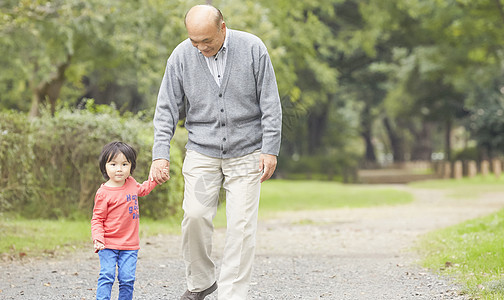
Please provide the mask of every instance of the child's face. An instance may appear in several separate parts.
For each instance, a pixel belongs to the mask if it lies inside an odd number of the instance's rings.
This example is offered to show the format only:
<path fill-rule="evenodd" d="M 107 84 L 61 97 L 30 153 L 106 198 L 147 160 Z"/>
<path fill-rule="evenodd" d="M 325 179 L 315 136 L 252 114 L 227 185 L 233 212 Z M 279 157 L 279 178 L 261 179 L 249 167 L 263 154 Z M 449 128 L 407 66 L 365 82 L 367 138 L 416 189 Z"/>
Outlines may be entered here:
<path fill-rule="evenodd" d="M 119 153 L 109 161 L 106 164 L 106 172 L 110 179 L 109 179 L 108 183 L 115 186 L 122 186 L 127 178 L 130 174 L 131 164 L 126 158 L 123 153 Z"/>

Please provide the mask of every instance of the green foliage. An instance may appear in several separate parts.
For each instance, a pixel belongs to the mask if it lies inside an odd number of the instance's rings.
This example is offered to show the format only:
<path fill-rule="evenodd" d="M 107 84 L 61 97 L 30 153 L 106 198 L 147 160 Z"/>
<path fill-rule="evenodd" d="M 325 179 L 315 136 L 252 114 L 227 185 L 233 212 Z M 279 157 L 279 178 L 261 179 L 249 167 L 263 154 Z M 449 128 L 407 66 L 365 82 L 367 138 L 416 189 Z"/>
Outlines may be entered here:
<path fill-rule="evenodd" d="M 453 161 L 461 160 L 462 161 L 478 161 L 482 155 L 477 147 L 468 147 L 458 151 L 456 151 L 453 156 Z"/>
<path fill-rule="evenodd" d="M 33 183 L 36 179 L 33 174 L 32 169 L 36 163 L 32 149 L 36 133 L 29 123 L 27 117 L 23 114 L 12 112 L 0 113 L 1 120 L 0 128 L 0 211 L 4 211 L 14 209 L 14 206 L 20 204 L 17 209 L 22 209 L 25 199 L 29 199 L 35 196 L 35 188 Z M 19 201 L 19 203 L 14 203 L 14 201 Z"/>
<path fill-rule="evenodd" d="M 501 28 L 504 23 L 502 2 L 498 0 L 454 1 L 415 1 L 403 0 L 387 1 L 371 0 L 360 2 L 360 10 L 366 22 L 363 32 L 375 43 L 372 53 L 379 49 L 390 54 L 383 57 L 377 51 L 376 56 L 381 59 L 372 66 L 387 75 L 385 85 L 387 92 L 384 108 L 389 116 L 396 119 L 397 126 L 396 130 L 409 130 L 414 134 L 414 122 L 423 121 L 435 121 L 441 124 L 447 121 L 462 124 L 470 109 L 473 113 L 473 118 L 477 117 L 476 112 L 481 109 L 489 109 L 496 96 L 494 91 L 500 90 L 502 86 L 504 36 Z M 501 152 L 500 133 L 495 131 L 495 119 L 481 118 L 478 125 L 472 119 L 471 126 L 475 127 L 473 136 L 484 148 L 493 142 L 499 144 L 498 151 Z"/>
<path fill-rule="evenodd" d="M 284 178 L 295 179 L 296 175 L 303 174 L 302 178 L 307 179 L 314 179 L 318 176 L 319 180 L 322 173 L 326 180 L 333 180 L 351 182 L 354 178 L 352 177 L 357 169 L 357 163 L 359 158 L 358 154 L 346 153 L 343 155 L 335 153 L 331 155 L 303 156 L 294 155 L 293 157 L 285 156 L 280 156 L 278 164 L 278 175 Z"/>
<path fill-rule="evenodd" d="M 500 92 L 494 91 L 486 93 L 483 103 L 476 104 L 472 110 L 470 118 L 467 122 L 469 128 L 473 134 L 474 138 L 480 146 L 488 150 L 491 154 L 495 154 L 495 152 L 502 153 L 504 152 L 504 121 L 503 117 L 504 113 L 504 98 Z"/>
<path fill-rule="evenodd" d="M 221 9 L 230 28 L 248 31 L 258 35 L 267 45 L 275 70 L 284 111 L 282 155 L 319 156 L 334 153 L 363 153 L 344 146 L 364 137 L 367 151 L 379 146 L 394 154 L 395 159 L 429 157 L 433 147 L 442 148 L 443 130 L 432 130 L 463 124 L 472 128 L 472 136 L 490 152 L 503 152 L 497 101 L 502 101 L 504 48 L 503 11 L 501 0 L 448 1 L 374 0 L 245 1 L 215 0 L 213 4 Z M 83 98 L 94 98 L 100 104 L 115 103 L 121 113 L 152 108 L 168 56 L 178 43 L 187 38 L 182 18 L 189 7 L 202 2 L 175 0 L 120 0 L 15 1 L 9 0 L 0 2 L 0 63 L 0 109 L 32 110 L 48 100 L 53 108 L 60 102 L 72 106 Z M 472 120 L 464 122 L 469 111 Z M 480 109 L 486 110 L 484 116 L 480 117 Z"/>
<path fill-rule="evenodd" d="M 44 111 L 42 117 L 29 121 L 24 114 L 14 113 L 1 113 L 1 118 L 13 122 L 2 122 L 0 126 L 1 137 L 0 160 L 1 187 L 0 196 L 3 211 L 14 212 L 29 218 L 72 218 L 91 217 L 94 194 L 103 180 L 98 164 L 98 157 L 104 144 L 116 140 L 121 140 L 133 146 L 138 151 L 137 167 L 134 176 L 140 183 L 147 179 L 150 166 L 153 130 L 150 121 L 142 121 L 142 114 L 120 116 L 117 111 L 105 106 L 94 106 L 91 102 L 88 106 L 88 110 L 74 111 L 65 108 L 58 110 L 53 119 L 48 111 Z M 162 218 L 176 213 L 181 201 L 183 185 L 180 173 L 182 158 L 181 147 L 175 146 L 172 150 L 171 170 L 173 179 L 167 183 L 158 187 L 148 196 L 143 199 L 142 214 L 155 218 Z"/>
<path fill-rule="evenodd" d="M 13 108 L 26 111 L 34 104 L 37 96 L 42 103 L 49 97 L 53 106 L 58 98 L 74 104 L 80 96 L 90 93 L 89 89 L 94 89 L 94 93 L 103 96 L 108 85 L 116 86 L 116 92 L 108 96 L 108 101 L 115 101 L 121 107 L 132 109 L 145 108 L 154 101 L 169 52 L 185 37 L 183 18 L 186 9 L 190 7 L 190 2 L 178 0 L 164 1 L 154 0 L 131 1 L 67 0 L 49 1 L 45 0 L 35 1 L 0 1 L 0 52 L 4 54 L 0 58 L 4 70 L 0 74 L 0 108 Z M 88 78 L 91 83 L 83 84 L 83 76 Z"/>
<path fill-rule="evenodd" d="M 2 64 L 8 72 L 3 72 L 0 76 L 1 90 L 8 93 L 1 95 L 8 101 L 16 101 L 18 109 L 26 110 L 30 104 L 26 99 L 32 99 L 32 94 L 41 93 L 45 97 L 49 91 L 44 91 L 44 84 L 53 82 L 59 75 L 59 67 L 72 61 L 67 70 L 61 70 L 69 75 L 75 84 L 79 84 L 81 78 L 93 63 L 106 63 L 114 47 L 106 40 L 113 27 L 110 16 L 114 16 L 112 7 L 100 1 L 72 1 L 11 1 L 3 6 L 0 15 L 0 49 L 5 55 L 0 58 Z"/>

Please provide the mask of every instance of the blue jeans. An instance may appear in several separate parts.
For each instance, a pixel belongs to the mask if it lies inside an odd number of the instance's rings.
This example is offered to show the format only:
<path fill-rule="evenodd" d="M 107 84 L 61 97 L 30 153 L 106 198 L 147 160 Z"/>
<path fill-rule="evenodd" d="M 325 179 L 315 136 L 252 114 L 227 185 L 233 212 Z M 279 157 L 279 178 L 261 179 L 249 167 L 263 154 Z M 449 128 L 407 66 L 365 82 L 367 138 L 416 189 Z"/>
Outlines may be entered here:
<path fill-rule="evenodd" d="M 131 300 L 133 296 L 137 258 L 138 254 L 138 250 L 121 250 L 105 249 L 98 252 L 100 261 L 100 272 L 97 289 L 96 298 L 98 300 L 109 300 L 111 297 L 111 292 L 116 273 L 116 264 L 118 271 L 119 293 L 118 300 Z"/>

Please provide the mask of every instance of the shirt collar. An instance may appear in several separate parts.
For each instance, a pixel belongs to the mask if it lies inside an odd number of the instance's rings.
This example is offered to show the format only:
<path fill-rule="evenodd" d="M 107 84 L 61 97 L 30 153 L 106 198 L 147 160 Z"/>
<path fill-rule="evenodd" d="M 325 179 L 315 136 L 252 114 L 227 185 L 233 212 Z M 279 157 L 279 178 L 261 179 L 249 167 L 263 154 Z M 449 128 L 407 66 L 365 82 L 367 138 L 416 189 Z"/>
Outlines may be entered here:
<path fill-rule="evenodd" d="M 226 34 L 225 39 L 222 46 L 214 57 L 216 58 L 221 54 L 219 53 L 223 52 L 227 51 L 228 43 L 228 31 L 226 27 Z"/>

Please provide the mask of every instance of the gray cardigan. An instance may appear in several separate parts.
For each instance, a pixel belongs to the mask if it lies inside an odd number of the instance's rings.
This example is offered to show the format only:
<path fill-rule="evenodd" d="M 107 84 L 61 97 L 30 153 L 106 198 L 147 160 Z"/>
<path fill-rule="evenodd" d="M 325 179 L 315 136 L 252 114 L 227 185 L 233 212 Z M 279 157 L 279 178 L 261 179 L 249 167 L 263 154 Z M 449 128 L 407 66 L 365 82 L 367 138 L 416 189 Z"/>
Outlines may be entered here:
<path fill-rule="evenodd" d="M 188 134 L 187 148 L 208 156 L 219 158 L 231 158 L 245 155 L 259 149 L 264 153 L 278 155 L 280 149 L 282 117 L 281 107 L 275 75 L 266 47 L 259 38 L 249 33 L 227 29 L 228 38 L 227 61 L 221 86 L 217 85 L 211 74 L 204 57 L 191 43 L 189 39 L 182 42 L 174 49 L 167 62 L 165 73 L 159 91 L 154 119 L 154 133 L 153 160 L 163 158 L 169 160 L 170 142 L 179 120 L 179 113 L 185 113 L 186 117 L 185 124 Z"/>

